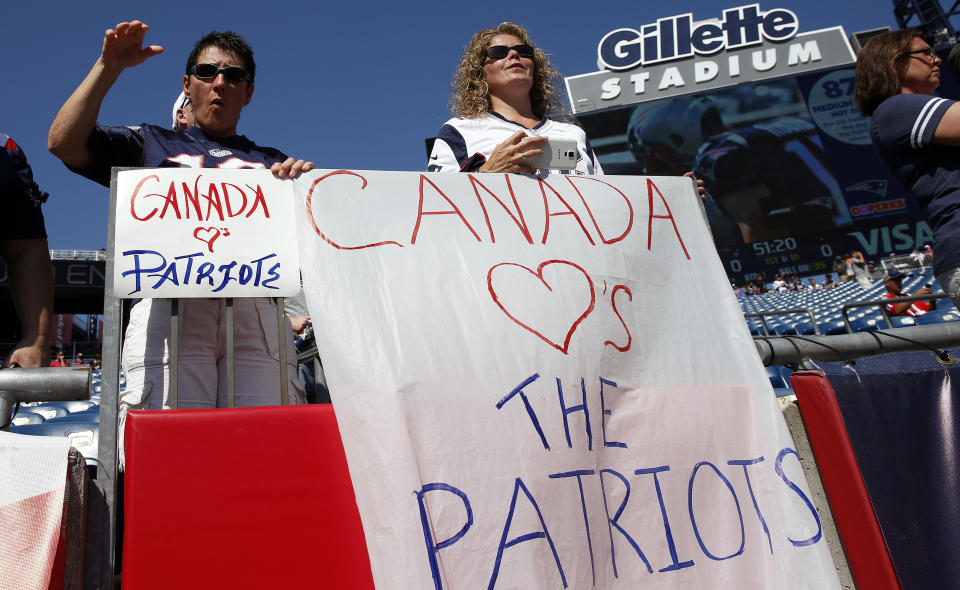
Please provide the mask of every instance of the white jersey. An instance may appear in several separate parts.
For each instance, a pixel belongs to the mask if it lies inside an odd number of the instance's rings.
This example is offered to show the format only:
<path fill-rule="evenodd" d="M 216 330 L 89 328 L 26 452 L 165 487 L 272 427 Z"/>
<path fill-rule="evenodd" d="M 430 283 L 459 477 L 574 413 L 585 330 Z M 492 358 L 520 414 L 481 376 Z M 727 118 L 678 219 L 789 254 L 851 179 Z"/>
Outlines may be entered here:
<path fill-rule="evenodd" d="M 475 119 L 452 118 L 443 125 L 434 144 L 428 163 L 427 171 L 458 172 L 474 172 L 482 166 L 497 146 L 519 130 L 523 130 L 529 135 L 576 141 L 579 153 L 576 168 L 572 170 L 549 170 L 550 173 L 603 174 L 602 169 L 582 129 L 576 125 L 554 121 L 544 117 L 538 125 L 529 129 L 505 118 L 492 110 Z"/>

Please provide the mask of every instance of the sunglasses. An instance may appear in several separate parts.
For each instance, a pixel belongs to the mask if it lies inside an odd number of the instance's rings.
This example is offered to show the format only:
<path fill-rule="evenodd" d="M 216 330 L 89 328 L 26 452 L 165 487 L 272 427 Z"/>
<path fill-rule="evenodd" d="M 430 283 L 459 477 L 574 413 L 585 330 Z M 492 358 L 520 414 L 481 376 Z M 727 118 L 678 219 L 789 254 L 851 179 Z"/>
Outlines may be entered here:
<path fill-rule="evenodd" d="M 927 58 L 931 58 L 936 57 L 934 50 L 930 47 L 926 47 L 926 48 L 904 52 L 901 56 L 921 55 Z"/>
<path fill-rule="evenodd" d="M 519 57 L 528 58 L 534 58 L 534 48 L 527 44 L 521 44 L 512 47 L 508 47 L 503 45 L 498 45 L 487 48 L 486 53 L 487 57 L 494 60 L 502 59 L 508 56 L 511 51 L 516 51 Z"/>
<path fill-rule="evenodd" d="M 226 81 L 235 84 L 249 79 L 250 75 L 247 71 L 240 67 L 234 66 L 220 67 L 215 64 L 209 63 L 195 64 L 188 72 L 201 80 L 208 81 L 215 79 L 222 72 Z"/>

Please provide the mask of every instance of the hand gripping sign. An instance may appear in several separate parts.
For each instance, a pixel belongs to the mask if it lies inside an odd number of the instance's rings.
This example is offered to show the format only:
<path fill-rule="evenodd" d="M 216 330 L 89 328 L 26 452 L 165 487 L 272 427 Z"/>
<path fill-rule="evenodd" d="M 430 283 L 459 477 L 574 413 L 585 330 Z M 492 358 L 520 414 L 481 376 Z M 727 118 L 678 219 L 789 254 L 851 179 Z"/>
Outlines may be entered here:
<path fill-rule="evenodd" d="M 116 189 L 116 212 L 114 295 L 121 298 L 167 297 L 172 298 L 282 296 L 295 295 L 299 289 L 299 271 L 296 249 L 292 182 L 278 180 L 267 170 L 226 170 L 171 168 L 129 170 L 118 173 Z"/>
<path fill-rule="evenodd" d="M 821 589 L 839 586 L 793 444 L 717 255 L 690 179 L 673 178 L 414 173 L 317 170 L 296 180 L 296 218 L 304 283 L 364 525 L 377 588 L 742 588 Z"/>

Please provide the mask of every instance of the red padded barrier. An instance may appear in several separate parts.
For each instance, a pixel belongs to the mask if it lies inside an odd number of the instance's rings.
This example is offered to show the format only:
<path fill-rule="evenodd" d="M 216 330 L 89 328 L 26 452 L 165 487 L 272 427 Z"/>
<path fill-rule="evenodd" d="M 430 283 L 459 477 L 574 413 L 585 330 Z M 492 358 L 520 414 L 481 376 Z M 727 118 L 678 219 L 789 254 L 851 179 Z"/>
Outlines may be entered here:
<path fill-rule="evenodd" d="M 874 590 L 900 590 L 901 586 L 898 579 L 851 445 L 833 389 L 824 374 L 818 371 L 800 371 L 791 375 L 791 384 L 795 392 L 810 442 L 851 571 L 858 588 Z"/>
<path fill-rule="evenodd" d="M 127 418 L 122 587 L 135 589 L 210 588 L 297 588 L 374 589 L 362 527 L 332 405 L 203 410 L 133 411 Z"/>

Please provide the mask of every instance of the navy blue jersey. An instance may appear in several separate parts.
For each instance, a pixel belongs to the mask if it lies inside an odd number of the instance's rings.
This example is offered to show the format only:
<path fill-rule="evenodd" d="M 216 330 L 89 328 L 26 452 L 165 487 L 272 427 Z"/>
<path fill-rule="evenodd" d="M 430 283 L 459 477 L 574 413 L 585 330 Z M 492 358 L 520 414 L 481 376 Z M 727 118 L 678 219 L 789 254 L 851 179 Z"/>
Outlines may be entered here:
<path fill-rule="evenodd" d="M 811 121 L 805 118 L 788 116 L 717 134 L 709 138 L 699 149 L 694 167 L 694 175 L 702 180 L 710 197 L 729 218 L 750 227 L 742 230 L 747 241 L 790 235 L 796 227 L 813 233 L 850 222 L 840 187 L 827 165 L 825 153 Z"/>
<path fill-rule="evenodd" d="M 4 133 L 0 133 L 0 173 L 0 240 L 45 238 L 46 234 L 40 205 L 49 195 L 39 189 L 25 155 L 16 142 Z"/>
<path fill-rule="evenodd" d="M 933 135 L 943 116 L 955 101 L 929 95 L 901 94 L 889 98 L 882 102 L 871 117 L 870 126 L 871 137 L 890 171 L 925 209 L 930 225 L 934 232 L 934 273 L 938 274 L 960 265 L 960 215 L 956 214 L 960 206 L 960 147 L 933 144 Z"/>
<path fill-rule="evenodd" d="M 288 156 L 273 148 L 258 146 L 244 136 L 239 135 L 220 140 L 209 138 L 198 127 L 191 127 L 183 131 L 175 131 L 148 124 L 130 127 L 111 127 L 97 125 L 86 143 L 93 156 L 93 165 L 81 170 L 70 167 L 72 170 L 105 186 L 109 186 L 111 167 L 180 167 L 203 168 L 269 168 L 274 162 L 283 162 Z"/>

